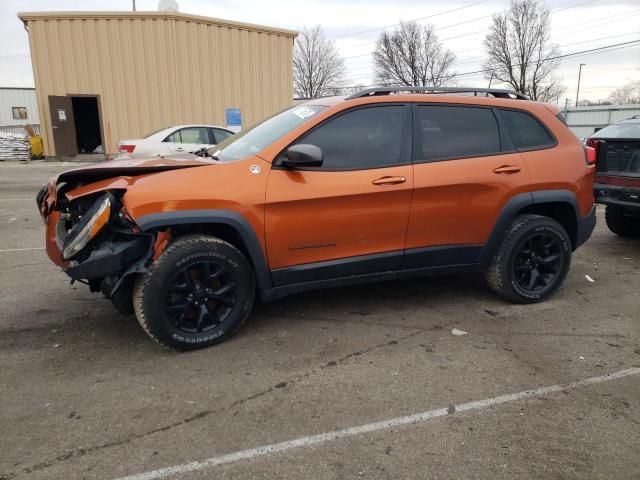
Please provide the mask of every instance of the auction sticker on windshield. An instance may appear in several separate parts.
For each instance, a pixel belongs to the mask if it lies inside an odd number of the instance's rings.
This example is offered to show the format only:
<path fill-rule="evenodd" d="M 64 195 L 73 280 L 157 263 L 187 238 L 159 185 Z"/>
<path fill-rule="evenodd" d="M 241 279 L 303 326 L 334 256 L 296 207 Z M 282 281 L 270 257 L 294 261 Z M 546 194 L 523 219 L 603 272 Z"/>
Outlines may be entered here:
<path fill-rule="evenodd" d="M 303 119 L 309 118 L 315 114 L 315 112 L 311 109 L 307 107 L 300 107 L 292 111 L 294 114 Z"/>

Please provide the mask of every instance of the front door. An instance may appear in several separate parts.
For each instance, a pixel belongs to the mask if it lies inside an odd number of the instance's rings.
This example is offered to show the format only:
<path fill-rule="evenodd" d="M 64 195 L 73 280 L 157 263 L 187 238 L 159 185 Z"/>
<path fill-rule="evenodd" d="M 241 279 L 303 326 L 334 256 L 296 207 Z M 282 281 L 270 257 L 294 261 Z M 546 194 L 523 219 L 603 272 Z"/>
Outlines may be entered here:
<path fill-rule="evenodd" d="M 530 177 L 521 154 L 517 152 L 507 131 L 500 124 L 492 109 L 487 107 L 424 104 L 414 106 L 415 137 L 414 146 L 414 187 L 407 238 L 405 268 L 418 268 L 445 265 L 475 263 L 482 247 L 487 241 L 505 204 L 512 196 L 530 190 Z"/>
<path fill-rule="evenodd" d="M 316 145 L 323 151 L 323 166 L 294 170 L 279 166 L 279 158 L 275 161 L 268 180 L 266 199 L 266 238 L 268 258 L 274 281 L 278 285 L 398 269 L 402 263 L 413 180 L 409 149 L 410 129 L 410 112 L 408 106 L 393 104 L 354 109 L 330 118 L 294 143 Z"/>
<path fill-rule="evenodd" d="M 72 102 L 71 97 L 63 96 L 49 96 L 49 103 L 53 136 L 56 156 L 75 156 L 78 154 L 75 125 Z"/>

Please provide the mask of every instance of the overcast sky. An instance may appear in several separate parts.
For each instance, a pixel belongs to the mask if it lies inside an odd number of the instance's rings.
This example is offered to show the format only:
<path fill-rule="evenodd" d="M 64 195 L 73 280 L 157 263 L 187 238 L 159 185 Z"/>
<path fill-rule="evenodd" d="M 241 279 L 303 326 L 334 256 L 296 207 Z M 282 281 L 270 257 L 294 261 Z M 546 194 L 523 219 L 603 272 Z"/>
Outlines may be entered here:
<path fill-rule="evenodd" d="M 382 29 L 403 20 L 420 19 L 419 23 L 432 24 L 443 43 L 456 54 L 455 72 L 462 73 L 480 70 L 484 53 L 482 43 L 493 13 L 506 9 L 509 0 L 216 0 L 180 0 L 179 5 L 182 12 L 294 29 L 321 24 L 329 37 L 333 38 L 348 67 L 348 85 L 359 84 L 369 85 L 372 81 L 372 66 L 371 53 L 375 40 Z M 563 54 L 582 51 L 640 39 L 640 0 L 547 0 L 546 4 L 552 9 L 553 41 L 559 45 Z M 18 11 L 76 10 L 130 10 L 132 1 L 125 0 L 0 0 L 0 86 L 34 86 L 27 34 L 16 15 Z M 611 49 L 564 59 L 557 71 L 566 88 L 565 97 L 575 100 L 579 64 L 584 62 L 580 99 L 605 99 L 611 91 L 627 83 L 640 80 L 640 42 L 628 47 Z M 487 86 L 487 81 L 481 74 L 459 76 L 459 82 L 466 86 Z M 137 0 L 137 10 L 157 10 L 158 0 Z"/>

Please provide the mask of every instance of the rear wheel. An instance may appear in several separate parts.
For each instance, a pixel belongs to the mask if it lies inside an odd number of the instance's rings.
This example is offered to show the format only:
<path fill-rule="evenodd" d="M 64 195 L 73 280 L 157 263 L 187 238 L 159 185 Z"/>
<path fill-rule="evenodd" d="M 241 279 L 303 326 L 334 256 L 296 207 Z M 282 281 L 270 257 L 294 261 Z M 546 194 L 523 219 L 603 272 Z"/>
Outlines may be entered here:
<path fill-rule="evenodd" d="M 515 303 L 533 303 L 543 301 L 555 292 L 562 283 L 568 272 L 572 254 L 570 238 L 565 230 L 559 223 L 548 217 L 527 214 L 516 217 L 504 237 L 490 264 L 485 276 L 491 288 L 502 297 Z"/>
<path fill-rule="evenodd" d="M 623 207 L 612 205 L 607 205 L 605 212 L 605 217 L 608 228 L 614 233 L 620 236 L 627 237 L 636 237 L 640 236 L 640 217 L 627 216 Z"/>
<path fill-rule="evenodd" d="M 185 236 L 172 243 L 152 265 L 149 272 L 137 278 L 134 285 L 133 298 L 135 312 L 139 322 L 145 331 L 160 344 L 178 350 L 187 350 L 206 347 L 228 339 L 242 326 L 252 307 L 255 293 L 255 280 L 250 264 L 240 251 L 230 244 L 214 237 L 202 236 Z"/>

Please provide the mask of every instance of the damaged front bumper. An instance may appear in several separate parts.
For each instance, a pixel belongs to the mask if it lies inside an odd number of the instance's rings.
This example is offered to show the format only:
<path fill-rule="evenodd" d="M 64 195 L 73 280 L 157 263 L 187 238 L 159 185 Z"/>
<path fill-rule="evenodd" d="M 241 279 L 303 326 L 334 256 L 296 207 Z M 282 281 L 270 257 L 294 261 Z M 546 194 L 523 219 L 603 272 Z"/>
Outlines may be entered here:
<path fill-rule="evenodd" d="M 74 280 L 91 280 L 120 275 L 127 271 L 130 266 L 145 255 L 150 249 L 150 240 L 148 234 L 125 242 L 105 242 L 91 251 L 88 257 L 81 262 L 71 261 L 68 266 L 64 271 L 70 277 Z"/>
<path fill-rule="evenodd" d="M 99 291 L 114 302 L 117 308 L 126 313 L 131 313 L 130 297 L 133 274 L 146 271 L 146 267 L 154 252 L 155 234 L 141 232 L 125 212 L 117 196 L 111 192 L 100 192 L 92 197 L 84 197 L 85 207 L 79 212 L 76 200 L 59 202 L 58 192 L 52 192 L 50 186 L 46 186 L 37 194 L 37 203 L 46 225 L 46 249 L 48 256 L 73 280 L 88 284 L 91 291 Z M 106 217 L 97 213 L 107 211 L 100 206 L 109 204 L 109 211 Z M 84 236 L 82 242 L 78 242 L 78 238 Z M 53 200 L 51 194 L 57 195 Z"/>

